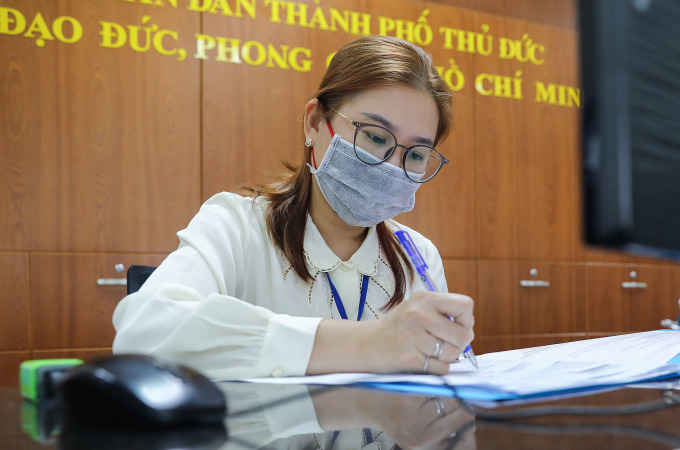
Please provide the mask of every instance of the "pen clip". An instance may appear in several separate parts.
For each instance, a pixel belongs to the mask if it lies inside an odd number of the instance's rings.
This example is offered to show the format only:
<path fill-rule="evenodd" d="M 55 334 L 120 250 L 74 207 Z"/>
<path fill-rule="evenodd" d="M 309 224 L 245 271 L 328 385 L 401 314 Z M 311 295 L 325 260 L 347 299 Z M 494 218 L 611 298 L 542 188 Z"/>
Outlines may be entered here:
<path fill-rule="evenodd" d="M 394 233 L 397 237 L 403 247 L 406 251 L 414 266 L 417 272 L 421 275 L 429 268 L 412 239 L 408 232 L 403 230 L 399 230 Z"/>

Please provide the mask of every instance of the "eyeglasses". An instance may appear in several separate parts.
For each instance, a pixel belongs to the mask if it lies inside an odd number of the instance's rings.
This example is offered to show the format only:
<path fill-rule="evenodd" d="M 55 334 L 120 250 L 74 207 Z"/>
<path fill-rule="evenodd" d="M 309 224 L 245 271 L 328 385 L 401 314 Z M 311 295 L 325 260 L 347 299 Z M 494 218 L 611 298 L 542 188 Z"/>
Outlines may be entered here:
<path fill-rule="evenodd" d="M 388 129 L 378 125 L 354 121 L 331 108 L 337 114 L 356 127 L 353 143 L 355 153 L 358 159 L 366 164 L 375 165 L 382 163 L 391 157 L 398 146 L 405 150 L 402 166 L 407 177 L 414 182 L 423 183 L 432 179 L 449 160 L 432 147 L 421 145 L 407 147 L 398 143 L 394 134 Z M 333 132 L 329 122 L 328 128 Z"/>

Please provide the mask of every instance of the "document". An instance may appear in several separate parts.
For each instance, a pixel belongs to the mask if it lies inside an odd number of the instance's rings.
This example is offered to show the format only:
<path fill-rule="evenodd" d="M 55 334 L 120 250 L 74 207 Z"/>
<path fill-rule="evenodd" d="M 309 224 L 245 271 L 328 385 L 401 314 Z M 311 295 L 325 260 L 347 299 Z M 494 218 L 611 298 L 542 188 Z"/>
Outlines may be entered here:
<path fill-rule="evenodd" d="M 368 374 L 362 373 L 334 374 L 305 377 L 250 379 L 241 381 L 267 383 L 341 385 L 362 384 L 372 387 L 433 395 L 448 395 L 475 400 L 508 400 L 550 395 L 671 378 L 680 377 L 680 332 L 668 330 L 652 331 L 577 341 L 566 343 L 478 355 L 479 370 L 475 369 L 468 360 L 458 361 L 450 365 L 450 372 L 443 376 L 411 374 Z"/>

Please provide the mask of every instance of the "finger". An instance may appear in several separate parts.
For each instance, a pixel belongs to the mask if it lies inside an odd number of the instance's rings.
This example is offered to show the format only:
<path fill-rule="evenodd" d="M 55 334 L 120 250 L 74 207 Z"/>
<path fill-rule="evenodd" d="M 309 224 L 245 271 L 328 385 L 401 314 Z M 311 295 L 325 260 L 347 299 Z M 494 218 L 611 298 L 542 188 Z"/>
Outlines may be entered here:
<path fill-rule="evenodd" d="M 423 338 L 419 340 L 418 350 L 424 355 L 429 356 L 433 358 L 438 358 L 442 356 L 444 349 L 445 345 L 445 341 L 436 337 L 428 332 L 423 332 Z"/>
<path fill-rule="evenodd" d="M 442 350 L 441 355 L 437 359 L 444 363 L 449 364 L 457 360 L 462 352 L 463 346 L 450 343 L 443 339 Z"/>
<path fill-rule="evenodd" d="M 461 294 L 441 293 L 433 293 L 431 299 L 433 305 L 436 311 L 443 315 L 451 318 L 457 323 L 465 327 L 472 328 L 474 324 L 474 318 L 473 314 L 474 302 L 470 297 Z"/>
<path fill-rule="evenodd" d="M 438 359 L 433 358 L 429 358 L 427 369 L 425 373 L 437 375 L 446 375 L 449 371 L 449 363 L 444 362 Z"/>
<path fill-rule="evenodd" d="M 474 334 L 472 330 L 464 327 L 445 318 L 428 324 L 426 329 L 433 337 L 429 339 L 439 339 L 445 342 L 444 351 L 443 355 L 439 359 L 450 362 L 454 361 L 459 356 L 461 349 L 465 348 L 474 338 Z M 430 345 L 431 353 L 435 348 L 435 344 L 429 343 L 424 345 Z"/>
<path fill-rule="evenodd" d="M 446 363 L 450 363 L 458 359 L 462 348 L 458 345 L 447 342 L 447 341 L 428 334 L 428 338 L 424 340 L 425 344 L 418 347 L 419 351 L 425 356 L 429 356 L 433 359 L 437 359 Z M 436 352 L 437 348 L 440 351 Z"/>

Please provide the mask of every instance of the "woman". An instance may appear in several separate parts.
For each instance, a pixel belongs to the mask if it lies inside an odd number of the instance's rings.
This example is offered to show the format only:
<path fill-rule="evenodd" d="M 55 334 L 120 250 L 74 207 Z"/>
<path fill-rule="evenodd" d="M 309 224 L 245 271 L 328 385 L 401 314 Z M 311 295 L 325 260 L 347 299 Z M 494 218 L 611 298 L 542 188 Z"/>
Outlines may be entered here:
<path fill-rule="evenodd" d="M 115 353 L 149 353 L 195 367 L 214 378 L 309 375 L 336 372 L 370 372 L 415 371 L 443 374 L 472 339 L 472 299 L 458 294 L 420 292 L 407 258 L 392 233 L 398 229 L 408 230 L 430 268 L 430 274 L 442 292 L 447 292 L 441 258 L 429 239 L 389 219 L 413 208 L 417 188 L 436 174 L 446 161 L 433 147 L 447 134 L 451 119 L 451 92 L 436 72 L 428 55 L 410 43 L 388 36 L 361 37 L 342 48 L 333 58 L 316 94 L 304 109 L 305 154 L 302 162 L 274 184 L 251 189 L 247 197 L 221 192 L 205 203 L 186 229 L 179 232 L 180 243 L 138 292 L 124 298 L 113 315 L 117 333 L 113 347 Z"/>

